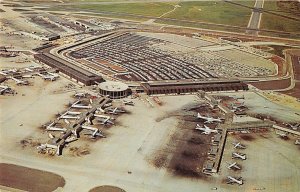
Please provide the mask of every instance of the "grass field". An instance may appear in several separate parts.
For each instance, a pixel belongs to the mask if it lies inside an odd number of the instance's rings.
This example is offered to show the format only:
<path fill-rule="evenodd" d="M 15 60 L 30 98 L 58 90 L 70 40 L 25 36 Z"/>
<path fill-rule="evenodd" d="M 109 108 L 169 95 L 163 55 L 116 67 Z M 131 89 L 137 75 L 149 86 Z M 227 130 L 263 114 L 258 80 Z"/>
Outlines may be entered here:
<path fill-rule="evenodd" d="M 183 2 L 178 5 L 182 6 L 164 17 L 168 17 L 166 18 L 182 19 L 207 22 L 221 24 L 241 26 L 247 26 L 251 14 L 251 10 L 247 8 L 241 7 L 236 6 L 225 2 L 219 1 L 200 1 L 196 2 Z M 249 6 L 253 6 L 253 2 L 249 1 L 235 1 L 239 3 L 242 3 Z"/>
<path fill-rule="evenodd" d="M 274 15 L 269 14 L 265 13 L 262 17 L 261 29 L 275 30 L 279 31 L 292 32 L 296 32 L 300 33 L 300 22 L 288 19 Z"/>
<path fill-rule="evenodd" d="M 164 15 L 163 18 L 169 18 L 173 19 L 195 21 L 220 24 L 246 27 L 250 18 L 252 9 L 246 8 L 254 6 L 255 0 L 237 0 L 232 2 L 237 3 L 246 7 L 231 4 L 223 1 L 184 1 L 179 3 L 180 6 L 174 11 Z M 128 3 L 124 2 L 116 3 L 120 0 L 63 0 L 66 2 L 93 2 L 97 1 L 102 2 L 104 1 L 109 2 L 117 2 L 112 4 L 90 4 L 86 3 L 52 7 L 51 10 L 73 10 L 88 11 L 100 14 L 105 17 L 121 18 L 126 19 L 141 21 L 147 20 L 148 18 L 137 17 L 139 16 L 158 17 L 174 9 L 174 5 L 179 2 L 174 1 L 170 2 L 147 2 L 143 0 L 139 3 Z M 300 32 L 300 22 L 288 19 L 267 13 L 263 13 L 261 28 L 262 29 L 274 30 L 292 32 Z M 293 10 L 296 8 L 290 8 L 295 12 L 288 12 L 290 4 L 279 5 L 273 1 L 265 1 L 265 10 L 272 11 L 283 15 L 297 17 L 297 11 Z M 206 25 L 202 25 L 195 23 L 186 23 L 183 21 L 168 21 L 156 20 L 157 23 L 176 25 L 183 26 L 196 27 L 220 30 L 225 27 L 217 27 Z M 236 31 L 239 29 L 225 29 L 229 31 Z M 112 12 L 108 14 L 103 14 L 103 12 Z M 125 14 L 133 14 L 131 15 L 122 15 L 123 12 Z M 114 14 L 116 13 L 121 13 L 121 14 Z"/>
<path fill-rule="evenodd" d="M 111 12 L 126 13 L 139 15 L 148 16 L 158 17 L 162 15 L 162 14 L 171 10 L 174 8 L 173 5 L 166 3 L 122 3 L 118 4 L 105 4 L 95 5 L 91 4 L 91 5 L 87 4 L 71 6 L 74 8 L 84 10 L 90 10 L 102 12 Z"/>

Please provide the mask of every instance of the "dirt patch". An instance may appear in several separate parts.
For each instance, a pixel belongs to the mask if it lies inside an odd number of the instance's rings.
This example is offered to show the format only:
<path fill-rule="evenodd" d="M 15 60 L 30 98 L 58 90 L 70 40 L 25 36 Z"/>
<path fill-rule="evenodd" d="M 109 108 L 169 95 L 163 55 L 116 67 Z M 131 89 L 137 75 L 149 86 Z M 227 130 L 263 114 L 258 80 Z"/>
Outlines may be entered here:
<path fill-rule="evenodd" d="M 157 168 L 161 168 L 165 167 L 167 160 L 167 156 L 166 155 L 163 155 L 155 157 L 154 161 L 153 162 L 154 166 Z"/>
<path fill-rule="evenodd" d="M 38 139 L 28 138 L 24 138 L 26 139 L 22 139 L 20 142 L 20 143 L 22 147 L 22 148 L 29 147 L 35 147 L 39 146 L 42 142 Z"/>
<path fill-rule="evenodd" d="M 171 173 L 177 176 L 201 179 L 208 177 L 202 172 L 203 165 L 207 157 L 207 153 L 209 149 L 209 145 L 206 144 L 210 142 L 210 136 L 204 135 L 199 134 L 193 130 L 195 124 L 183 121 L 178 124 L 178 128 L 174 134 L 170 138 L 166 145 L 161 147 L 161 149 L 154 154 L 154 158 L 151 163 L 157 168 L 165 168 Z"/>
<path fill-rule="evenodd" d="M 247 141 L 251 141 L 255 140 L 255 137 L 251 136 L 253 135 L 246 134 L 242 134 L 244 135 L 239 135 L 240 138 Z"/>
<path fill-rule="evenodd" d="M 118 187 L 106 185 L 105 186 L 101 186 L 93 188 L 94 189 L 89 190 L 89 192 L 126 192 L 126 191 Z"/>
<path fill-rule="evenodd" d="M 87 145 L 83 146 L 77 147 L 76 146 L 69 148 L 69 151 L 72 156 L 81 157 L 79 156 L 84 156 L 90 154 L 90 147 Z"/>
<path fill-rule="evenodd" d="M 204 140 L 199 137 L 191 137 L 188 141 L 189 144 L 200 145 L 200 144 L 204 144 L 206 142 L 202 141 Z"/>
<path fill-rule="evenodd" d="M 50 192 L 55 190 L 60 187 L 64 187 L 65 183 L 65 179 L 62 177 L 58 175 L 53 173 L 35 169 L 30 168 L 11 164 L 0 163 L 0 185 L 21 190 L 35 192 Z"/>

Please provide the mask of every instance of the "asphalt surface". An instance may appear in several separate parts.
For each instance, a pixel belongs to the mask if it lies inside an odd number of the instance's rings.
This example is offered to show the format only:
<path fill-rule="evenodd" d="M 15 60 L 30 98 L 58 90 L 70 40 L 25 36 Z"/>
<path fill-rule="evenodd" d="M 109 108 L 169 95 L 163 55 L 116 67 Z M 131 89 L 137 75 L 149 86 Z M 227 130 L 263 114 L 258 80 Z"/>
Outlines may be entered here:
<path fill-rule="evenodd" d="M 256 2 L 254 6 L 254 9 L 252 10 L 252 14 L 249 21 L 247 28 L 251 30 L 247 30 L 246 33 L 256 35 L 258 35 L 258 31 L 255 31 L 259 29 L 260 25 L 260 24 L 262 13 L 261 9 L 262 9 L 264 4 L 264 0 L 256 0 Z"/>

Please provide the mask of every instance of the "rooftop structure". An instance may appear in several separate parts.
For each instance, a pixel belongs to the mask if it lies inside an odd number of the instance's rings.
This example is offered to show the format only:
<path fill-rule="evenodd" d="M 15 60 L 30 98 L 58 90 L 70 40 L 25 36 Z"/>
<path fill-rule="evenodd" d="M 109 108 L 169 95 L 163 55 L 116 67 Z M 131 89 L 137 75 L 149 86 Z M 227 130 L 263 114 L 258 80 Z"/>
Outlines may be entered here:
<path fill-rule="evenodd" d="M 197 80 L 185 80 L 183 81 L 156 81 L 158 82 L 149 81 L 141 84 L 145 91 L 148 95 L 155 94 L 172 94 L 189 93 L 196 92 L 199 90 L 210 91 L 214 91 L 243 90 L 248 90 L 248 85 L 238 80 L 207 80 L 203 81 Z"/>
<path fill-rule="evenodd" d="M 69 62 L 59 58 L 49 53 L 42 53 L 40 54 L 36 54 L 35 53 L 34 58 L 41 62 L 45 63 L 45 64 L 58 69 L 61 72 L 76 80 L 78 82 L 80 82 L 86 85 L 91 85 L 96 83 L 94 82 L 99 82 L 103 81 L 102 77 L 83 69 Z"/>
<path fill-rule="evenodd" d="M 121 82 L 117 82 L 109 81 L 108 82 L 104 82 L 100 84 L 99 83 L 99 88 L 100 94 L 105 95 L 109 95 L 109 97 L 113 99 L 126 97 L 128 94 L 128 85 L 125 84 Z"/>

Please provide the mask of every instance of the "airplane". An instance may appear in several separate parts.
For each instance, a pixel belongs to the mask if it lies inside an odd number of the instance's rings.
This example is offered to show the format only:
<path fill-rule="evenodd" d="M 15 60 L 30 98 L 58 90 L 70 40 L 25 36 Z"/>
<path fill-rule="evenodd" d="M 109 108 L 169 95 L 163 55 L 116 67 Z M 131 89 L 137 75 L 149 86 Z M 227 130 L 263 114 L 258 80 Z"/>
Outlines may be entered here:
<path fill-rule="evenodd" d="M 114 125 L 114 122 L 110 121 L 112 120 L 106 119 L 99 119 L 97 120 L 102 122 L 99 124 L 104 125 L 108 125 L 109 124 Z"/>
<path fill-rule="evenodd" d="M 65 132 L 68 130 L 65 128 L 51 127 L 47 127 L 46 130 L 49 131 L 58 131 Z"/>
<path fill-rule="evenodd" d="M 241 149 L 245 149 L 246 147 L 239 142 L 237 143 L 233 142 L 232 145 L 233 143 L 235 150 L 237 148 Z"/>
<path fill-rule="evenodd" d="M 78 92 L 80 93 L 76 93 L 75 92 L 74 97 L 80 97 L 78 98 L 85 97 L 86 97 L 86 93 L 84 92 Z"/>
<path fill-rule="evenodd" d="M 242 185 L 243 183 L 242 177 L 235 178 L 230 176 L 227 176 L 227 184 L 232 184 L 236 183 L 237 184 Z"/>
<path fill-rule="evenodd" d="M 66 143 L 70 143 L 77 140 L 79 138 L 77 138 L 73 136 L 66 138 L 65 141 Z"/>
<path fill-rule="evenodd" d="M 298 123 L 294 125 L 290 124 L 289 125 L 293 130 L 297 130 L 300 126 L 300 123 Z"/>
<path fill-rule="evenodd" d="M 300 145 L 300 139 L 298 139 L 295 141 L 295 145 Z"/>
<path fill-rule="evenodd" d="M 11 90 L 9 87 L 4 85 L 5 86 L 0 85 L 0 95 L 4 94 L 5 93 L 6 93 Z"/>
<path fill-rule="evenodd" d="M 93 123 L 91 117 L 86 117 L 85 119 L 89 125 L 92 125 Z"/>
<path fill-rule="evenodd" d="M 129 101 L 123 100 L 123 104 L 128 105 L 134 106 L 134 105 L 133 101 Z"/>
<path fill-rule="evenodd" d="M 113 122 L 109 119 L 114 119 L 109 116 L 101 115 L 94 114 L 94 116 L 99 118 L 100 119 L 96 119 L 101 122 L 102 125 L 112 124 L 113 126 L 114 122 Z"/>
<path fill-rule="evenodd" d="M 125 113 L 126 111 L 119 109 L 117 107 L 113 109 L 110 108 L 106 110 L 106 114 L 107 113 L 111 114 L 116 115 L 120 113 Z"/>
<path fill-rule="evenodd" d="M 15 77 L 11 77 L 11 79 L 15 81 L 17 85 L 28 85 L 29 83 L 30 82 L 26 81 L 14 78 Z"/>
<path fill-rule="evenodd" d="M 53 122 L 49 124 L 46 128 L 47 131 L 58 131 L 65 132 L 68 130 L 65 128 L 55 127 L 55 122 Z"/>
<path fill-rule="evenodd" d="M 203 131 L 202 134 L 206 134 L 207 135 L 213 133 L 218 133 L 218 131 L 216 130 L 214 130 L 205 125 L 203 126 L 205 127 L 202 127 L 198 124 L 197 124 L 195 129 L 198 130 Z"/>
<path fill-rule="evenodd" d="M 51 133 L 48 134 L 49 138 L 51 138 L 51 139 L 55 138 Z"/>
<path fill-rule="evenodd" d="M 199 113 L 197 115 L 198 120 L 199 119 L 205 120 L 204 124 L 205 123 L 211 123 L 216 122 L 221 123 L 222 121 L 222 119 L 220 118 L 207 117 L 203 116 Z"/>
<path fill-rule="evenodd" d="M 227 161 L 228 166 L 226 167 L 229 169 L 236 168 L 234 169 L 239 169 L 240 170 L 241 169 L 237 164 L 236 162 L 232 163 L 228 163 Z"/>
<path fill-rule="evenodd" d="M 67 111 L 66 114 L 73 115 L 80 115 L 81 113 L 82 112 L 71 111 Z"/>
<path fill-rule="evenodd" d="M 93 107 L 91 105 L 87 105 L 86 107 L 86 105 L 82 105 L 78 104 L 78 103 L 82 102 L 79 100 L 77 101 L 71 105 L 71 108 L 75 108 L 88 109 L 89 109 Z"/>
<path fill-rule="evenodd" d="M 44 79 L 44 80 L 48 80 L 55 81 L 57 78 L 57 76 L 49 75 L 45 75 L 40 73 L 36 74 L 38 75 Z"/>
<path fill-rule="evenodd" d="M 62 116 L 58 117 L 58 119 L 78 119 L 81 117 L 77 116 L 72 116 L 64 115 L 60 115 Z"/>
<path fill-rule="evenodd" d="M 232 158 L 239 158 L 243 160 L 246 160 L 246 154 L 243 154 L 235 152 L 233 153 L 232 154 Z"/>
<path fill-rule="evenodd" d="M 0 71 L 0 75 L 1 74 L 5 76 L 8 74 L 4 72 L 7 72 L 5 71 Z"/>
<path fill-rule="evenodd" d="M 56 149 L 59 148 L 55 145 L 47 144 L 48 143 L 44 144 L 40 144 L 37 148 L 39 150 L 46 150 L 48 148 Z"/>
<path fill-rule="evenodd" d="M 34 69 L 40 68 L 41 67 L 30 66 L 24 69 L 26 70 L 24 71 L 33 72 Z"/>
<path fill-rule="evenodd" d="M 98 109 L 97 107 L 97 112 L 100 112 L 105 113 L 105 110 L 100 107 Z"/>
<path fill-rule="evenodd" d="M 22 78 L 32 78 L 32 75 L 22 75 Z"/>
<path fill-rule="evenodd" d="M 87 133 L 90 134 L 92 135 L 92 138 L 95 138 L 96 136 L 105 137 L 102 133 L 103 132 L 99 131 L 99 129 L 92 127 L 83 125 L 81 126 L 84 130 L 85 129 L 92 131 L 91 133 Z"/>
<path fill-rule="evenodd" d="M 46 72 L 51 76 L 52 76 L 56 78 L 57 78 L 61 77 L 57 74 L 52 73 L 50 72 Z"/>
<path fill-rule="evenodd" d="M 287 133 L 281 132 L 276 132 L 276 134 L 280 136 L 282 138 L 286 138 L 287 137 Z"/>
<path fill-rule="evenodd" d="M 17 72 L 17 69 L 9 69 L 5 70 L 1 70 L 0 73 L 1 74 L 5 76 L 9 74 L 9 73 L 13 73 Z"/>
<path fill-rule="evenodd" d="M 70 124 L 70 122 L 66 119 L 64 119 L 64 121 L 66 124 Z"/>

